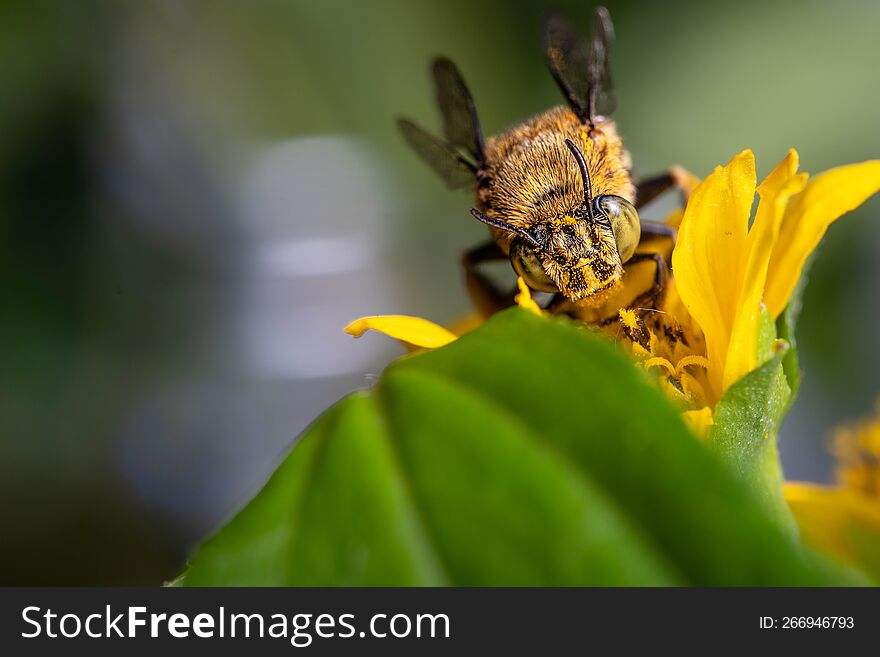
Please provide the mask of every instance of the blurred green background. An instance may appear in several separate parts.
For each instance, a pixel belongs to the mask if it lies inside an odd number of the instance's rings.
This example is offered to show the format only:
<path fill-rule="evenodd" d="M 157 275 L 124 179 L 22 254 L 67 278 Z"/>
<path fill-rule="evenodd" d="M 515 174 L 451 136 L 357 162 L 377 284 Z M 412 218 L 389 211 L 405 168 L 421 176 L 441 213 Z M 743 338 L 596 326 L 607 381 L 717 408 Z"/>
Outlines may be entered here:
<path fill-rule="evenodd" d="M 399 350 L 378 335 L 352 342 L 340 329 L 359 314 L 400 311 L 448 323 L 469 309 L 456 257 L 484 237 L 483 228 L 469 218 L 467 195 L 451 193 L 406 148 L 394 130 L 393 118 L 404 113 L 432 129 L 439 126 L 427 72 L 429 58 L 442 52 L 457 61 L 475 95 L 485 132 L 494 133 L 561 100 L 545 67 L 536 28 L 550 5 L 537 2 L 334 2 L 254 1 L 54 2 L 5 0 L 0 6 L 0 490 L 0 584 L 156 584 L 176 575 L 193 545 L 257 490 L 293 438 L 324 408 L 349 390 L 366 385 Z M 747 146 L 755 150 L 762 176 L 794 145 L 809 172 L 880 156 L 877 71 L 880 3 L 864 2 L 721 2 L 608 2 L 618 35 L 613 66 L 620 102 L 616 118 L 641 176 L 678 163 L 701 176 Z M 801 394 L 780 441 L 788 478 L 828 481 L 832 470 L 824 448 L 832 426 L 869 411 L 880 388 L 880 353 L 876 341 L 880 301 L 880 198 L 831 227 L 813 267 L 799 334 L 805 378 Z M 593 5 L 581 2 L 555 2 L 586 31 Z"/>

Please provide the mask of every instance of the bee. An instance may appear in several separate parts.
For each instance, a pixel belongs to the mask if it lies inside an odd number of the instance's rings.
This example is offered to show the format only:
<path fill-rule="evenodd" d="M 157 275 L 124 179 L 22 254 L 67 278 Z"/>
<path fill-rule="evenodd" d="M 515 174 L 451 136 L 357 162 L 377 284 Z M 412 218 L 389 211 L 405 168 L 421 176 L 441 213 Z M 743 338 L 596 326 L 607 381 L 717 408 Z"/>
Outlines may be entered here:
<path fill-rule="evenodd" d="M 405 118 L 397 121 L 404 138 L 452 189 L 470 187 L 475 193 L 476 206 L 470 210 L 472 216 L 489 227 L 492 240 L 464 254 L 463 261 L 469 290 L 476 306 L 487 315 L 513 303 L 513 292 L 502 292 L 480 269 L 481 263 L 508 258 L 513 268 L 531 289 L 552 294 L 548 309 L 598 321 L 612 321 L 622 305 L 654 305 L 662 293 L 675 232 L 666 225 L 642 223 L 637 210 L 670 187 L 684 188 L 683 176 L 678 168 L 636 185 L 631 177 L 632 161 L 610 116 L 616 104 L 609 66 L 614 33 L 608 10 L 601 6 L 595 10 L 591 41 L 581 40 L 567 21 L 556 14 L 546 19 L 543 30 L 547 64 L 567 103 L 547 110 L 494 137 L 484 138 L 472 96 L 456 66 L 447 58 L 435 59 L 432 68 L 445 139 L 429 133 Z M 642 262 L 653 269 L 647 289 L 626 302 L 620 301 L 628 276 Z"/>

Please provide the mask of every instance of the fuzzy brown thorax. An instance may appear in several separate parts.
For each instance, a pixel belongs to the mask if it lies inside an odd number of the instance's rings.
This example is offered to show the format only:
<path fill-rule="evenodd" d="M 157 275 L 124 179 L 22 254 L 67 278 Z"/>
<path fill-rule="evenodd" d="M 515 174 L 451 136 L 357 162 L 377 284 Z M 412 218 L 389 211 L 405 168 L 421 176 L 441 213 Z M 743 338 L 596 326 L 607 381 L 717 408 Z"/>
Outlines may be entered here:
<path fill-rule="evenodd" d="M 635 201 L 635 189 L 630 176 L 630 159 L 611 120 L 598 120 L 590 131 L 569 108 L 558 107 L 538 115 L 500 135 L 487 139 L 484 165 L 477 175 L 477 204 L 486 215 L 502 220 L 534 235 L 541 247 L 534 249 L 547 274 L 559 290 L 572 301 L 588 300 L 599 304 L 619 283 L 623 272 L 621 259 L 610 226 L 591 220 L 584 206 L 583 184 L 577 163 L 565 143 L 566 138 L 578 146 L 587 164 L 595 197 L 608 194 L 622 197 L 631 202 Z M 508 255 L 515 234 L 493 227 L 492 234 L 502 250 Z"/>

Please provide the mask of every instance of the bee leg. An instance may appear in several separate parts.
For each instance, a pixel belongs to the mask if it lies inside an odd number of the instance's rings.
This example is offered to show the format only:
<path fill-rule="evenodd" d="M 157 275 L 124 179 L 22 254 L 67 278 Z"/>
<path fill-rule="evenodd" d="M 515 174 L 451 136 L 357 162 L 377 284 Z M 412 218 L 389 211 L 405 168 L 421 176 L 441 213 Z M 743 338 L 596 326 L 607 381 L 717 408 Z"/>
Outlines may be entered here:
<path fill-rule="evenodd" d="M 635 298 L 632 305 L 635 307 L 643 306 L 652 307 L 656 306 L 662 295 L 665 289 L 667 277 L 667 266 L 664 257 L 658 253 L 635 253 L 626 264 L 629 265 L 650 260 L 654 262 L 655 266 L 655 272 L 652 286 L 647 290 Z"/>
<path fill-rule="evenodd" d="M 637 254 L 644 253 L 656 253 L 661 255 L 668 263 L 675 245 L 676 231 L 673 227 L 668 225 L 659 223 L 643 222 L 641 225 L 641 236 L 637 250 Z"/>
<path fill-rule="evenodd" d="M 514 304 L 514 298 L 516 291 L 503 292 L 487 277 L 477 268 L 481 263 L 507 259 L 507 257 L 494 241 L 489 241 L 464 253 L 461 260 L 465 273 L 467 290 L 472 301 L 480 313 L 487 317 Z"/>
<path fill-rule="evenodd" d="M 637 186 L 635 208 L 639 209 L 670 189 L 678 189 L 681 194 L 682 201 L 685 205 L 699 180 L 692 174 L 680 167 L 674 166 L 662 175 L 639 182 Z"/>

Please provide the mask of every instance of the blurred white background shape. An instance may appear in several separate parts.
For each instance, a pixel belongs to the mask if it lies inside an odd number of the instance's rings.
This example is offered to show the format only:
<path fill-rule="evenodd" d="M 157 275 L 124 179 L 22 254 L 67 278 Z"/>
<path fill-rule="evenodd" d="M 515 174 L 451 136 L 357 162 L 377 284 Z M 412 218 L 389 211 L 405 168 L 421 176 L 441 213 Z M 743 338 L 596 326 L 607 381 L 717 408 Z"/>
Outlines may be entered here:
<path fill-rule="evenodd" d="M 383 160 L 357 139 L 337 136 L 315 136 L 279 142 L 258 151 L 247 170 L 240 189 L 240 218 L 242 231 L 249 236 L 251 257 L 247 259 L 241 320 L 241 337 L 247 372 L 260 378 L 311 379 L 364 372 L 392 355 L 394 345 L 354 340 L 341 331 L 348 322 L 360 315 L 402 311 L 400 290 L 385 257 L 394 214 L 392 189 L 376 166 Z"/>

